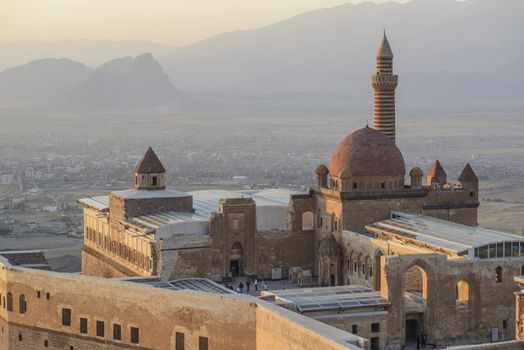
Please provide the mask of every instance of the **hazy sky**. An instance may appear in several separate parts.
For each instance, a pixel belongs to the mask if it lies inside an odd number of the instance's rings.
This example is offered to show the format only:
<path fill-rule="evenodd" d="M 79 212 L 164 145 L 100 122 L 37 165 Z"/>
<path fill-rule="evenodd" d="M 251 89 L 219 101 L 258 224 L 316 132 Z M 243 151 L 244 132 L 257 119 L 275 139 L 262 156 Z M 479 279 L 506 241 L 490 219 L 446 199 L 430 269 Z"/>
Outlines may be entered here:
<path fill-rule="evenodd" d="M 148 40 L 168 44 L 187 44 L 223 32 L 238 29 L 251 29 L 282 20 L 309 10 L 334 6 L 349 2 L 357 3 L 363 0 L 142 0 L 0 0 L 0 42 L 24 40 L 38 40 L 53 41 L 65 39 L 102 39 L 125 40 L 129 39 Z M 375 0 L 374 2 L 384 2 L 387 0 Z M 406 2 L 409 0 L 397 0 L 397 2 Z"/>

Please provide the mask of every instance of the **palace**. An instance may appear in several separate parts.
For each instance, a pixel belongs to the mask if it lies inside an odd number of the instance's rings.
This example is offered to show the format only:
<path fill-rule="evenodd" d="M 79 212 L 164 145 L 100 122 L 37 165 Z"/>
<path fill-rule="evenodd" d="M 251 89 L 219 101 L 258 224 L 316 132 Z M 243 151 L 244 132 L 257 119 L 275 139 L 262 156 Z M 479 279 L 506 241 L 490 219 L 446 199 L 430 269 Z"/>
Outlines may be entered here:
<path fill-rule="evenodd" d="M 134 188 L 79 200 L 84 206 L 84 244 L 82 250 L 82 274 L 110 278 L 160 278 L 163 282 L 187 278 L 206 278 L 219 282 L 238 275 L 261 279 L 291 278 L 304 287 L 310 287 L 314 278 L 328 287 L 329 293 L 306 292 L 274 293 L 265 297 L 281 306 L 365 338 L 372 349 L 399 349 L 412 346 L 423 337 L 429 343 L 444 346 L 515 339 L 515 310 L 513 293 L 519 290 L 512 277 L 524 273 L 524 237 L 477 227 L 479 180 L 470 165 L 466 164 L 455 182 L 450 182 L 442 165 L 436 160 L 424 180 L 424 171 L 417 166 L 407 173 L 403 156 L 396 144 L 395 98 L 398 76 L 393 74 L 393 53 L 385 33 L 376 54 L 376 71 L 371 80 L 375 94 L 373 128 L 365 127 L 347 135 L 333 151 L 329 165 L 319 164 L 315 170 L 316 181 L 307 192 L 301 193 L 283 189 L 240 191 L 209 190 L 182 192 L 167 188 L 166 170 L 152 148 L 148 149 L 134 170 Z"/>

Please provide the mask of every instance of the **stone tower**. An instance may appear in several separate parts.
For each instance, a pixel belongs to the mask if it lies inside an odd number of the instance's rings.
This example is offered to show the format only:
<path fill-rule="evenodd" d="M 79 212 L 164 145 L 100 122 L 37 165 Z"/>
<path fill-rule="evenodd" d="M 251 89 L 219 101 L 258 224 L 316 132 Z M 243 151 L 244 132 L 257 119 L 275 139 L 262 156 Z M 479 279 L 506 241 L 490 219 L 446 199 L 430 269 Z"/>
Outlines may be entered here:
<path fill-rule="evenodd" d="M 165 176 L 166 170 L 157 156 L 150 146 L 142 158 L 138 163 L 134 171 L 135 180 L 135 184 L 134 188 L 137 190 L 165 190 Z"/>
<path fill-rule="evenodd" d="M 393 74 L 393 54 L 385 33 L 376 54 L 376 73 L 372 77 L 372 85 L 374 89 L 374 128 L 388 136 L 394 143 L 396 138 L 395 123 L 395 91 L 398 81 L 398 76 Z"/>

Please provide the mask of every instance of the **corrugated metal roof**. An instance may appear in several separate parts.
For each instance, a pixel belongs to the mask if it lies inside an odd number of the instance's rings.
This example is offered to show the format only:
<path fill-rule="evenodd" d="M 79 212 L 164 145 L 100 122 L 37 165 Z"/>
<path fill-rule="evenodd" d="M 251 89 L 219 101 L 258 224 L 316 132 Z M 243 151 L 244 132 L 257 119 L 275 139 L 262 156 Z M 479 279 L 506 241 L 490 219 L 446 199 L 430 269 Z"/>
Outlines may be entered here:
<path fill-rule="evenodd" d="M 369 231 L 400 236 L 422 242 L 432 246 L 439 247 L 459 253 L 466 252 L 470 248 L 478 247 L 483 245 L 510 241 L 513 242 L 524 242 L 524 237 L 504 232 L 484 228 L 468 226 L 452 222 L 431 217 L 398 212 L 392 212 L 392 219 L 382 221 L 366 226 Z"/>
<path fill-rule="evenodd" d="M 344 285 L 344 286 L 308 288 L 271 291 L 262 293 L 263 295 L 274 294 L 276 301 L 289 301 L 295 304 L 299 312 L 346 309 L 374 306 L 388 305 L 388 302 L 381 297 L 379 293 L 368 287 L 355 285 Z"/>

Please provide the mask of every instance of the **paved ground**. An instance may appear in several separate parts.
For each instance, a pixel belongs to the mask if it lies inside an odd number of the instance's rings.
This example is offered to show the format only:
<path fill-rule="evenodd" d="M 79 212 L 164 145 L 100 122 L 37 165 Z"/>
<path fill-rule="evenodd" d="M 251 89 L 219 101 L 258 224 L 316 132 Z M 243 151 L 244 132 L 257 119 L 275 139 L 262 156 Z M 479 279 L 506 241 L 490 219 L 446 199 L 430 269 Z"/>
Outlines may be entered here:
<path fill-rule="evenodd" d="M 232 285 L 235 291 L 236 291 L 241 281 L 244 285 L 243 294 L 248 294 L 254 296 L 259 296 L 262 289 L 263 291 L 264 282 L 267 286 L 267 290 L 279 290 L 286 289 L 301 288 L 296 283 L 292 283 L 286 279 L 282 280 L 278 280 L 272 281 L 273 280 L 258 281 L 258 290 L 255 289 L 254 284 L 254 279 L 247 277 L 234 277 L 233 282 L 228 285 Z M 247 290 L 246 281 L 251 281 L 249 292 Z M 312 286 L 316 286 L 316 280 L 314 280 L 314 285 Z M 226 282 L 226 287 L 228 284 Z"/>

